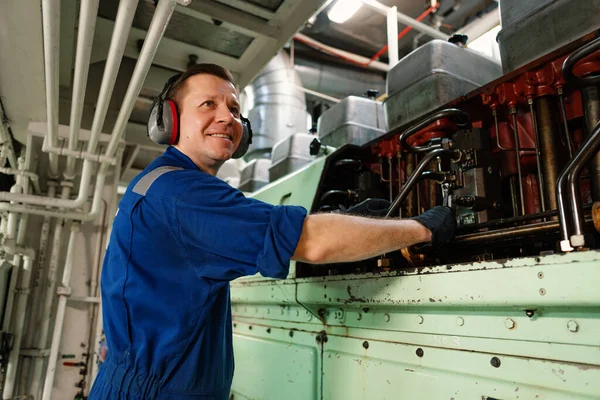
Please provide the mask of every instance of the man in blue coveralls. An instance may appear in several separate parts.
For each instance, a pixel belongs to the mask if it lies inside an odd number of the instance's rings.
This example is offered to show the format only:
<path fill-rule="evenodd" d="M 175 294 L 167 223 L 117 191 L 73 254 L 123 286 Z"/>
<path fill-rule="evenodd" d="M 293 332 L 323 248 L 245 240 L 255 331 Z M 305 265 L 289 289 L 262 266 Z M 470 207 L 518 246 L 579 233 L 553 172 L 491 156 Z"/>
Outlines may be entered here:
<path fill-rule="evenodd" d="M 214 176 L 222 164 L 233 156 L 242 139 L 242 127 L 237 89 L 229 71 L 212 64 L 198 64 L 180 76 L 165 95 L 177 105 L 178 140 L 131 182 L 119 205 L 104 263 L 101 282 L 104 326 L 109 348 L 109 358 L 103 363 L 90 395 L 90 399 L 159 400 L 227 400 L 234 372 L 229 282 L 235 278 L 260 272 L 263 276 L 283 279 L 287 276 L 290 259 L 316 264 L 355 261 L 372 257 L 421 242 L 449 240 L 454 235 L 455 222 L 449 209 L 438 207 L 412 220 L 374 219 L 336 214 L 307 215 L 305 208 L 294 206 L 274 206 L 249 198 Z"/>

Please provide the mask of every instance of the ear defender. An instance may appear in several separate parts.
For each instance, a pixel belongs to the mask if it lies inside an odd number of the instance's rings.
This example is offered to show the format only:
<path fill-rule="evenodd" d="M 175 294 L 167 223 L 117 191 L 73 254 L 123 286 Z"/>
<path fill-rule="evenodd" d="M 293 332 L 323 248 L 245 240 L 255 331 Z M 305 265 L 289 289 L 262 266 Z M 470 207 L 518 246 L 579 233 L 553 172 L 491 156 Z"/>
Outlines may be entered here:
<path fill-rule="evenodd" d="M 150 112 L 147 125 L 147 134 L 153 142 L 162 145 L 171 145 L 177 143 L 179 135 L 179 115 L 177 107 L 174 101 L 169 99 L 165 100 L 164 98 L 171 88 L 175 81 L 181 77 L 181 73 L 171 77 L 166 83 L 161 93 L 154 100 Z"/>
<path fill-rule="evenodd" d="M 161 93 L 153 101 L 147 125 L 147 135 L 154 143 L 162 145 L 172 145 L 177 143 L 179 136 L 179 114 L 176 103 L 172 100 L 168 99 L 164 99 L 174 83 L 181 77 L 181 73 L 170 78 L 166 83 Z M 242 124 L 242 137 L 238 147 L 231 158 L 237 159 L 242 158 L 248 150 L 249 146 L 252 142 L 253 135 L 250 122 L 247 118 L 240 116 Z"/>
<path fill-rule="evenodd" d="M 232 156 L 232 158 L 237 159 L 241 158 L 245 155 L 249 148 L 249 146 L 252 142 L 253 133 L 250 122 L 246 117 L 240 116 L 242 123 L 243 130 L 242 133 L 242 137 L 239 145 L 237 149 Z"/>

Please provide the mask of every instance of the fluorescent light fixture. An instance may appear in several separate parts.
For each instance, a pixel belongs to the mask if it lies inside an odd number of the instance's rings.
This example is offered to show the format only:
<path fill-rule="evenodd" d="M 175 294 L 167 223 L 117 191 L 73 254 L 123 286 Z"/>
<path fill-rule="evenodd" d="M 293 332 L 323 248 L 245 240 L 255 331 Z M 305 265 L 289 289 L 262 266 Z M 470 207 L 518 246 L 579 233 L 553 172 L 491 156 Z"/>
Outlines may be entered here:
<path fill-rule="evenodd" d="M 352 17 L 362 6 L 362 0 L 337 0 L 336 2 L 328 12 L 327 15 L 330 20 L 339 24 L 343 23 Z"/>

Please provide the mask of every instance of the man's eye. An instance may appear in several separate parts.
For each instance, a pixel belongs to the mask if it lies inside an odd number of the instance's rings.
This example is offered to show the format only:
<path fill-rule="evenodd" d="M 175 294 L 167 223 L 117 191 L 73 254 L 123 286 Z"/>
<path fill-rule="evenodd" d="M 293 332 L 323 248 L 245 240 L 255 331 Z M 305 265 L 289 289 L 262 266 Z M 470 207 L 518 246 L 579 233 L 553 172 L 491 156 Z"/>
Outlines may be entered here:
<path fill-rule="evenodd" d="M 239 116 L 240 114 L 240 110 L 237 108 L 230 108 L 231 113 L 236 116 Z"/>
<path fill-rule="evenodd" d="M 212 107 L 216 104 L 214 102 L 209 100 L 210 101 L 205 101 L 205 102 L 201 104 L 201 106 Z"/>

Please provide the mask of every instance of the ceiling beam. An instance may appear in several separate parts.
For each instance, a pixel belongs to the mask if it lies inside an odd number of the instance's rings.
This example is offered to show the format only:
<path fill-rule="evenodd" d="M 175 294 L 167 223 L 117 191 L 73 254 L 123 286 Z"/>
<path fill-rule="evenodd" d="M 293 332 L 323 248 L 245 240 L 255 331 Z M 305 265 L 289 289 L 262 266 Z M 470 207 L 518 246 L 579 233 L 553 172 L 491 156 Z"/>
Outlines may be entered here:
<path fill-rule="evenodd" d="M 232 7 L 267 20 L 270 20 L 274 17 L 275 13 L 270 11 L 269 10 L 259 6 L 243 0 L 216 0 L 220 3 L 226 4 Z"/>
<path fill-rule="evenodd" d="M 176 11 L 198 19 L 213 23 L 213 18 L 223 22 L 221 27 L 235 31 L 254 37 L 260 36 L 273 37 L 278 37 L 280 34 L 280 29 L 276 26 L 272 26 L 264 19 L 217 2 L 212 0 L 206 0 L 192 2 L 188 7 L 178 7 Z"/>

